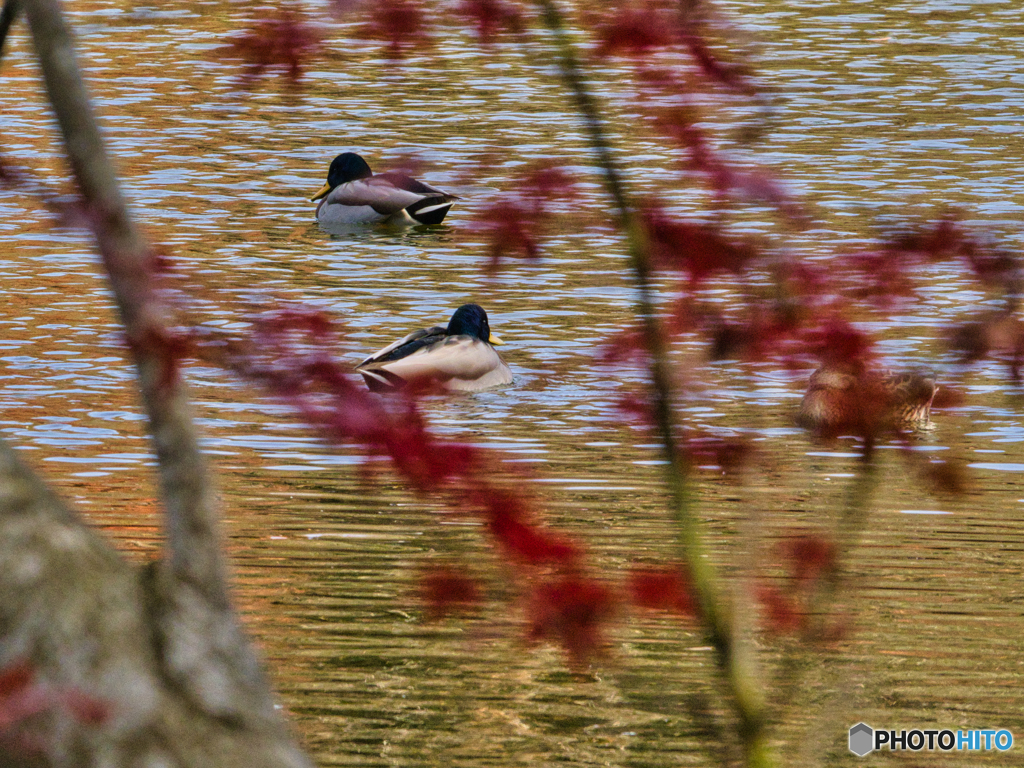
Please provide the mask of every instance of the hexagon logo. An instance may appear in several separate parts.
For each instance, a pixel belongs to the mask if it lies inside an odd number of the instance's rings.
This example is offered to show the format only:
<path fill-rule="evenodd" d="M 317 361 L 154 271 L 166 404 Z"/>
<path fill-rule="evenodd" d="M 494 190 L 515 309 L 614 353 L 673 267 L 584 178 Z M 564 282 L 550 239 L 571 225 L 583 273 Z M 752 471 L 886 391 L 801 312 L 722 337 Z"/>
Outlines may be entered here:
<path fill-rule="evenodd" d="M 873 729 L 865 723 L 861 722 L 849 728 L 849 748 L 851 752 L 861 757 L 865 756 L 873 751 Z"/>

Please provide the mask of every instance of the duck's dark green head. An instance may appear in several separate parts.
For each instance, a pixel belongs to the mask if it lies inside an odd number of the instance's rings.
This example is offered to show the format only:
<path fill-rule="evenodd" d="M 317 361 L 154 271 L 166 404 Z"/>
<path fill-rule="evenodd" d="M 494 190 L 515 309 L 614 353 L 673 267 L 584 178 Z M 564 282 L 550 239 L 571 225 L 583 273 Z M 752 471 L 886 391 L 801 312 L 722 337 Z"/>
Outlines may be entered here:
<path fill-rule="evenodd" d="M 448 336 L 461 335 L 468 335 L 493 344 L 500 345 L 504 343 L 495 335 L 491 333 L 487 316 L 483 308 L 475 304 L 467 304 L 458 308 L 451 318 L 446 331 Z"/>
<path fill-rule="evenodd" d="M 316 201 L 341 184 L 373 176 L 369 166 L 363 158 L 356 153 L 346 152 L 337 156 L 330 165 L 326 183 L 311 200 Z"/>
<path fill-rule="evenodd" d="M 329 168 L 327 182 L 332 188 L 341 184 L 360 179 L 369 177 L 373 175 L 370 167 L 364 159 L 356 153 L 348 152 L 339 155 L 333 160 Z"/>

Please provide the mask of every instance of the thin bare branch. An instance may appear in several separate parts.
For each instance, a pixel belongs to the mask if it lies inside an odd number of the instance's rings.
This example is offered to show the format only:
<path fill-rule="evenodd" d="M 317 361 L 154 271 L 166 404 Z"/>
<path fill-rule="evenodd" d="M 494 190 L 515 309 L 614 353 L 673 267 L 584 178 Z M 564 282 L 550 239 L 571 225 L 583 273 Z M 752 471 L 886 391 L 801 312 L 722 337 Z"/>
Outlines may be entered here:
<path fill-rule="evenodd" d="M 563 76 L 574 97 L 602 172 L 606 190 L 614 203 L 619 225 L 626 235 L 628 251 L 638 290 L 638 313 L 642 321 L 646 348 L 649 354 L 654 413 L 666 466 L 665 476 L 672 499 L 674 517 L 677 523 L 682 551 L 690 571 L 706 628 L 731 691 L 734 709 L 739 718 L 747 765 L 761 767 L 773 764 L 766 738 L 764 695 L 754 659 L 744 643 L 736 642 L 733 614 L 724 597 L 719 578 L 706 553 L 691 500 L 686 468 L 677 444 L 672 406 L 673 390 L 664 337 L 655 310 L 651 260 L 647 235 L 630 201 L 607 136 L 600 110 L 585 80 L 584 72 L 554 0 L 536 0 L 546 25 L 553 35 L 560 59 Z"/>

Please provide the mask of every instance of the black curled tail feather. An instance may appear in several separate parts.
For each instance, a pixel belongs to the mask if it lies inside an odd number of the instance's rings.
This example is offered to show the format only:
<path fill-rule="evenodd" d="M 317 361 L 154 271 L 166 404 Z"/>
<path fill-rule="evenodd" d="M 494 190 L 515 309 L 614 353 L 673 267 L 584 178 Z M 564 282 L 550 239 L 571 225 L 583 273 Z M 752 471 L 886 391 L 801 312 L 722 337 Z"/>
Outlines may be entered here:
<path fill-rule="evenodd" d="M 425 198 L 406 207 L 406 211 L 410 217 L 421 224 L 430 225 L 440 224 L 444 220 L 454 201 L 460 198 L 453 195 L 442 194 Z"/>

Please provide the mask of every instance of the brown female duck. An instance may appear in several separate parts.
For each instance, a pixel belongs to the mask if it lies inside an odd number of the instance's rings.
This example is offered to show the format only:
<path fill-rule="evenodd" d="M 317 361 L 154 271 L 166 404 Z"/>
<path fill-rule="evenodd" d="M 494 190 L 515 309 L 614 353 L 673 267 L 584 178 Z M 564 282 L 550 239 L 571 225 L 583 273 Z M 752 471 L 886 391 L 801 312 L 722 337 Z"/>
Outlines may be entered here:
<path fill-rule="evenodd" d="M 887 374 L 868 369 L 861 360 L 825 363 L 811 375 L 806 392 L 801 402 L 797 421 L 800 426 L 826 436 L 849 434 L 871 437 L 886 431 L 924 431 L 932 429 L 930 411 L 937 387 L 932 377 L 918 373 Z"/>

